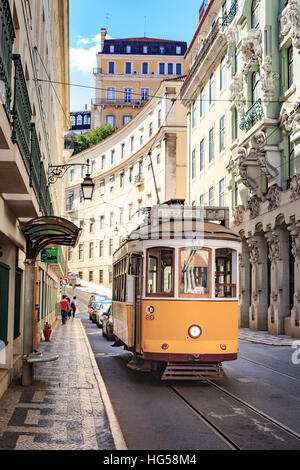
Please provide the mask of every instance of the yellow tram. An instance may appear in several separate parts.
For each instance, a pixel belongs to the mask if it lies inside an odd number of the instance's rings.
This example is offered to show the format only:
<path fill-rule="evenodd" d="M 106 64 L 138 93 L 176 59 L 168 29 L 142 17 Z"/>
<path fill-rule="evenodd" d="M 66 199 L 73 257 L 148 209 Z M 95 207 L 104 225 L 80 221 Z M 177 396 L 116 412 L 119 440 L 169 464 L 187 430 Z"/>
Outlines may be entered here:
<path fill-rule="evenodd" d="M 136 370 L 158 372 L 162 380 L 216 378 L 225 376 L 220 363 L 237 359 L 238 345 L 238 256 L 240 248 L 240 240 L 238 235 L 228 228 L 229 214 L 228 208 L 196 207 L 185 206 L 181 200 L 172 201 L 147 209 L 146 221 L 129 235 L 126 241 L 115 251 L 113 259 L 113 328 L 117 341 L 116 345 L 122 345 L 134 353 L 133 360 L 127 365 Z"/>

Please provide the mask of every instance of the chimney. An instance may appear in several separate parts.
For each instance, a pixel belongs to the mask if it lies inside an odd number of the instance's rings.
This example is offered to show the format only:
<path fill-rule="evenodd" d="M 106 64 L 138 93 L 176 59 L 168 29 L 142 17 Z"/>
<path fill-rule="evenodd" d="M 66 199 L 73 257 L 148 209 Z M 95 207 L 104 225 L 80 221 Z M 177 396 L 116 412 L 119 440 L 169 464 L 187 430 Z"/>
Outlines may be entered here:
<path fill-rule="evenodd" d="M 100 50 L 102 53 L 104 45 L 104 40 L 105 42 L 107 32 L 106 28 L 101 28 L 100 32 L 101 34 Z"/>

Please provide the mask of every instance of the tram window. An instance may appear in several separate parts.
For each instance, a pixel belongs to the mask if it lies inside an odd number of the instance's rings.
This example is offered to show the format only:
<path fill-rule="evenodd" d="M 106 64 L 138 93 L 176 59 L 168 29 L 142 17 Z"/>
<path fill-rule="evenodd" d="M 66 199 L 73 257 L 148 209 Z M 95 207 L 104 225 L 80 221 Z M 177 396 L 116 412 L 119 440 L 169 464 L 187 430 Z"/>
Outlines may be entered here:
<path fill-rule="evenodd" d="M 127 277 L 126 270 L 127 270 L 126 259 L 124 259 L 116 263 L 113 267 L 113 300 L 124 302 L 126 301 L 126 275 Z"/>
<path fill-rule="evenodd" d="M 147 295 L 161 295 L 172 296 L 174 288 L 174 271 L 173 267 L 174 259 L 174 250 L 166 248 L 152 248 L 148 250 L 148 261 L 147 284 Z"/>
<path fill-rule="evenodd" d="M 180 265 L 180 283 L 179 296 L 185 296 L 210 297 L 210 250 L 206 249 L 182 248 L 180 251 L 180 257 L 179 261 Z"/>
<path fill-rule="evenodd" d="M 221 248 L 216 250 L 215 257 L 216 261 L 215 270 L 215 287 L 216 291 L 215 293 L 216 297 L 229 298 L 236 297 L 236 289 L 234 264 L 234 259 L 233 254 L 236 253 L 235 251 L 227 248 Z"/>

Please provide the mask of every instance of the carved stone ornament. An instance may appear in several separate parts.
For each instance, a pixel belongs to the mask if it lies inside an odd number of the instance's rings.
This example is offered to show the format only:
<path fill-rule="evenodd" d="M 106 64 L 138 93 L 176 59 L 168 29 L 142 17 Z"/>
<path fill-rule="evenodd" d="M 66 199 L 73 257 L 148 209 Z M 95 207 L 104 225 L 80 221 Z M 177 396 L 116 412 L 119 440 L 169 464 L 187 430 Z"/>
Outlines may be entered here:
<path fill-rule="evenodd" d="M 292 253 L 295 259 L 299 260 L 300 258 L 300 223 L 299 221 L 293 223 L 287 227 L 290 232 L 292 240 Z"/>
<path fill-rule="evenodd" d="M 243 59 L 243 74 L 246 76 L 248 73 L 251 66 L 254 65 L 261 64 L 262 52 L 262 35 L 261 30 L 255 29 L 250 29 L 247 36 L 243 39 L 241 48 Z"/>
<path fill-rule="evenodd" d="M 266 241 L 267 239 L 269 249 L 268 256 L 271 262 L 278 261 L 280 258 L 280 245 L 278 233 L 274 230 L 270 230 L 265 233 Z"/>
<path fill-rule="evenodd" d="M 243 205 L 239 205 L 235 208 L 233 216 L 234 218 L 234 225 L 236 226 L 242 224 L 244 216 L 245 209 Z"/>
<path fill-rule="evenodd" d="M 260 205 L 262 201 L 257 195 L 253 195 L 250 199 L 247 205 L 247 209 L 250 211 L 250 215 L 251 219 L 258 217 L 260 213 Z"/>
<path fill-rule="evenodd" d="M 226 167 L 227 172 L 231 174 L 237 175 L 237 160 L 234 160 L 231 154 L 230 159 L 228 165 Z"/>
<path fill-rule="evenodd" d="M 294 201 L 300 198 L 300 173 L 295 173 L 292 177 L 290 183 L 290 189 L 291 193 L 290 196 L 290 200 Z"/>
<path fill-rule="evenodd" d="M 265 61 L 261 68 L 264 70 L 261 74 L 261 87 L 263 94 L 263 101 L 268 104 L 274 100 L 275 81 L 279 79 L 279 75 L 277 72 L 273 72 L 272 69 L 272 59 L 270 56 L 266 56 Z"/>
<path fill-rule="evenodd" d="M 250 262 L 253 264 L 257 264 L 259 260 L 259 249 L 257 240 L 252 236 L 247 239 L 247 243 L 249 248 L 249 254 Z"/>
<path fill-rule="evenodd" d="M 289 33 L 292 40 L 293 46 L 298 49 L 300 49 L 300 0 L 289 0 L 287 5 L 283 11 L 280 20 L 280 36 L 281 40 L 285 38 Z"/>
<path fill-rule="evenodd" d="M 292 132 L 292 135 L 296 134 L 300 129 L 300 98 L 298 98 L 296 102 L 291 105 L 285 103 L 281 110 L 280 123 L 284 128 L 287 133 Z"/>
<path fill-rule="evenodd" d="M 241 74 L 239 75 L 235 75 L 232 80 L 230 84 L 230 98 L 231 102 L 233 102 L 239 114 L 242 118 L 245 116 L 245 109 L 246 101 L 243 88 L 243 79 Z"/>
<path fill-rule="evenodd" d="M 281 199 L 282 189 L 276 183 L 269 188 L 266 198 L 269 201 L 268 210 L 271 211 L 279 207 Z"/>

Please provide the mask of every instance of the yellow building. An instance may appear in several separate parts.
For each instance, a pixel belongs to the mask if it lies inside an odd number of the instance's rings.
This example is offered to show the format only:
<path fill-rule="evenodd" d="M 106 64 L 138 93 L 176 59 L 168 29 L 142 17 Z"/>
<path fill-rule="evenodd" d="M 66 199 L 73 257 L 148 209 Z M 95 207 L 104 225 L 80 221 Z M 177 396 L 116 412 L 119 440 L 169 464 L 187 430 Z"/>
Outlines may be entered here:
<path fill-rule="evenodd" d="M 156 97 L 149 100 L 137 116 L 125 126 L 97 145 L 81 153 L 71 157 L 69 163 L 76 164 L 64 178 L 66 210 L 64 216 L 83 229 L 78 247 L 68 249 L 68 264 L 70 271 L 79 275 L 83 280 L 99 284 L 105 287 L 111 287 L 112 275 L 112 256 L 122 240 L 146 217 L 140 209 L 173 199 L 185 199 L 186 189 L 186 118 L 184 108 L 178 98 L 184 78 L 175 78 L 162 81 Z M 90 159 L 92 175 L 95 187 L 92 201 L 84 201 L 81 193 L 80 186 L 86 167 L 76 165 L 85 163 Z M 152 172 L 149 150 L 152 154 L 152 161 L 155 181 Z"/>
<path fill-rule="evenodd" d="M 1 40 L 0 45 L 0 396 L 3 394 L 15 374 L 22 367 L 24 304 L 25 294 L 24 289 L 25 273 L 26 242 L 22 230 L 22 223 L 43 215 L 60 215 L 61 195 L 61 184 L 48 187 L 47 177 L 48 165 L 62 163 L 63 153 L 63 132 L 69 128 L 69 92 L 67 87 L 61 86 L 54 90 L 48 78 L 64 83 L 69 82 L 69 66 L 68 62 L 69 48 L 68 26 L 69 22 L 69 7 L 68 0 L 26 2 L 22 0 L 1 0 L 0 5 L 1 22 L 0 27 Z M 39 340 L 45 320 L 51 322 L 55 316 L 55 308 L 59 293 L 59 279 L 64 271 L 62 257 L 59 263 L 55 263 L 47 268 L 39 259 L 36 264 L 37 304 L 35 331 Z"/>
<path fill-rule="evenodd" d="M 102 28 L 101 33 L 101 50 L 97 55 L 97 67 L 94 71 L 95 83 L 95 98 L 92 102 L 92 128 L 108 123 L 119 129 L 125 125 L 138 114 L 141 109 L 147 102 L 156 93 L 161 81 L 166 78 L 172 78 L 184 75 L 187 71 L 188 67 L 184 57 L 187 47 L 186 42 L 149 38 L 106 39 L 106 29 Z"/>

